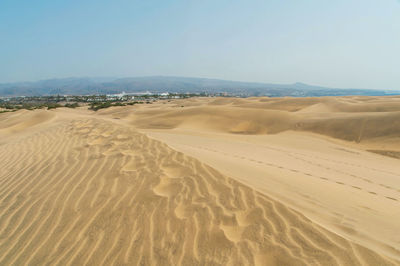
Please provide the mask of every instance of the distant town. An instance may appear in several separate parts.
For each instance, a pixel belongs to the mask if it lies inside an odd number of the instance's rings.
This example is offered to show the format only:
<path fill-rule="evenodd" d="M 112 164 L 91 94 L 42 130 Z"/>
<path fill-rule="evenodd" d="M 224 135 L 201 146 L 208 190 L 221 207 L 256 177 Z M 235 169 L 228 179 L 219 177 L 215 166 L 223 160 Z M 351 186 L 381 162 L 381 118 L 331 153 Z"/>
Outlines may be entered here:
<path fill-rule="evenodd" d="M 40 96 L 29 96 L 7 97 L 0 97 L 0 113 L 9 112 L 13 112 L 22 109 L 30 110 L 41 109 L 53 109 L 61 107 L 74 108 L 82 106 L 88 106 L 90 110 L 97 111 L 97 110 L 114 106 L 122 106 L 138 104 L 150 104 L 158 100 L 162 100 L 181 99 L 193 97 L 225 97 L 234 96 L 227 93 L 217 93 L 213 94 L 207 93 L 168 93 L 170 92 L 156 93 L 147 92 L 139 93 L 129 93 L 123 92 L 116 94 L 94 95 L 62 95 Z"/>

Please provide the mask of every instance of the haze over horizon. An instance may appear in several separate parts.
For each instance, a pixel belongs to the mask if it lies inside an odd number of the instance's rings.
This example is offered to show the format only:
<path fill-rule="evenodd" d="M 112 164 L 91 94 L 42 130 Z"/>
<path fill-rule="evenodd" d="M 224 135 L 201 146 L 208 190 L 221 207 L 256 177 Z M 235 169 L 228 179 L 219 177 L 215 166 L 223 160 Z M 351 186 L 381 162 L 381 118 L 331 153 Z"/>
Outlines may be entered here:
<path fill-rule="evenodd" d="M 9 82 L 0 82 L 0 85 L 5 85 L 10 84 L 12 85 L 22 83 L 32 83 L 32 84 L 51 81 L 78 80 L 84 80 L 86 79 L 95 81 L 99 83 L 105 82 L 125 80 L 134 79 L 141 79 L 164 78 L 168 79 L 171 78 L 201 80 L 212 80 L 225 82 L 254 84 L 283 86 L 288 85 L 303 85 L 309 87 L 325 88 L 328 89 L 349 90 L 353 89 L 360 90 L 392 91 L 395 92 L 399 91 L 398 89 L 388 88 L 377 89 L 375 88 L 365 88 L 357 87 L 359 88 L 341 87 L 330 87 L 317 84 L 306 83 L 301 81 L 296 81 L 289 83 L 266 82 L 262 81 L 240 80 L 236 80 L 224 79 L 216 77 L 201 77 L 189 76 L 167 75 L 147 75 L 145 76 L 117 76 L 113 77 L 109 76 L 77 76 L 55 77 L 36 80 L 25 80 Z"/>
<path fill-rule="evenodd" d="M 111 2 L 103 1 L 37 1 L 34 6 L 25 1 L 18 2 L 6 0 L 0 3 L 0 38 L 2 49 L 0 56 L 0 83 L 17 82 L 69 77 L 130 77 L 159 75 L 210 78 L 239 81 L 288 84 L 299 82 L 321 86 L 340 88 L 400 89 L 400 81 L 397 77 L 400 66 L 400 3 L 395 0 L 378 1 L 342 0 L 333 2 L 307 1 L 302 2 L 294 1 L 201 1 L 132 1 L 120 0 Z"/>

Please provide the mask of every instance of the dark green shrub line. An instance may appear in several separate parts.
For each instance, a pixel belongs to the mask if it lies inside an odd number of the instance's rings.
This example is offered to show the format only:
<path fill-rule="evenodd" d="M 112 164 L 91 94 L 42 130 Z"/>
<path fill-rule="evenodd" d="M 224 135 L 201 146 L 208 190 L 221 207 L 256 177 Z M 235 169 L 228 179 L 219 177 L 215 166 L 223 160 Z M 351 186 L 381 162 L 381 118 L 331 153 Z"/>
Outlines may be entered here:
<path fill-rule="evenodd" d="M 73 108 L 79 107 L 79 103 L 67 104 L 63 105 L 56 103 L 36 103 L 38 104 L 30 103 L 25 103 L 21 104 L 13 104 L 15 105 L 9 104 L 0 104 L 0 108 L 3 108 L 7 110 L 1 111 L 3 113 L 9 111 L 15 111 L 23 109 L 27 110 L 31 110 L 47 108 L 48 110 L 62 107 Z"/>
<path fill-rule="evenodd" d="M 98 110 L 107 108 L 111 107 L 120 106 L 125 106 L 129 105 L 132 106 L 136 104 L 143 104 L 143 102 L 136 102 L 138 101 L 124 103 L 122 102 L 112 102 L 108 101 L 106 102 L 95 102 L 91 103 L 89 109 L 94 111 L 98 111 Z M 148 101 L 145 103 L 150 104 L 152 103 Z"/>
<path fill-rule="evenodd" d="M 79 107 L 79 104 L 78 103 L 68 104 L 68 103 L 64 105 L 64 107 L 71 108 L 75 108 Z"/>

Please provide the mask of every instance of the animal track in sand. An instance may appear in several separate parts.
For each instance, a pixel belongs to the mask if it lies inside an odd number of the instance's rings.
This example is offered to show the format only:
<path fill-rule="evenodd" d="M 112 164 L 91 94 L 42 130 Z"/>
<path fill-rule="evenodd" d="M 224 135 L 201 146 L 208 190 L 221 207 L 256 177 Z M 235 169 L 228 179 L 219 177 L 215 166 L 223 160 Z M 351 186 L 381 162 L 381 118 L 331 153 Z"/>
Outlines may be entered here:
<path fill-rule="evenodd" d="M 372 193 L 363 189 L 362 187 L 348 184 L 340 181 L 336 181 L 325 177 L 315 176 L 312 174 L 300 171 L 301 170 L 287 168 L 283 166 L 259 160 L 257 160 L 243 156 L 241 156 L 234 154 L 228 154 L 234 158 L 239 158 L 245 160 L 247 160 L 253 163 L 262 164 L 272 167 L 285 170 L 290 171 L 294 173 L 298 173 L 330 182 L 333 182 L 340 185 L 347 186 L 350 188 L 358 190 L 367 192 L 370 194 L 379 195 L 376 193 Z M 348 175 L 366 182 L 376 184 L 371 181 L 365 178 L 357 176 L 353 174 L 346 173 L 338 170 L 322 166 L 324 165 L 314 163 L 310 161 L 295 157 L 297 159 L 322 167 L 327 170 L 332 170 L 343 174 Z M 207 150 L 212 152 L 224 154 L 226 156 L 227 154 L 218 151 L 218 150 L 202 147 L 190 145 L 186 145 L 198 149 L 202 149 Z M 395 189 L 385 185 L 381 184 L 380 185 L 388 189 L 396 190 Z M 279 150 L 278 148 L 273 150 Z M 390 197 L 387 199 L 391 199 Z"/>
<path fill-rule="evenodd" d="M 396 198 L 386 196 L 386 198 L 391 200 L 398 201 Z"/>

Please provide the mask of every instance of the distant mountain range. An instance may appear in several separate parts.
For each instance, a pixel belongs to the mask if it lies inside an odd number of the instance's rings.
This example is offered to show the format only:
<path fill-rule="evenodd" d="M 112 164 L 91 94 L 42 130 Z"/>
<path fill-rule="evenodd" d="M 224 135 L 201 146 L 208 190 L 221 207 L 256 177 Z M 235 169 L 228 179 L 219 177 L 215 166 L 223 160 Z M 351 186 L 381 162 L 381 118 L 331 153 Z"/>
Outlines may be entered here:
<path fill-rule="evenodd" d="M 4 97 L 21 96 L 64 95 L 77 95 L 108 94 L 119 93 L 124 91 L 128 93 L 137 92 L 144 92 L 148 91 L 154 93 L 168 92 L 185 93 L 199 93 L 203 92 L 212 93 L 226 92 L 231 94 L 247 96 L 293 96 L 297 97 L 312 96 L 333 96 L 356 95 L 387 95 L 400 94 L 400 91 L 360 89 L 339 89 L 315 86 L 300 83 L 288 84 L 275 84 L 231 81 L 215 79 L 161 76 L 151 76 L 147 77 L 121 78 L 119 79 L 113 78 L 75 78 L 53 79 L 31 82 L 6 83 L 0 84 L 0 96 Z"/>

